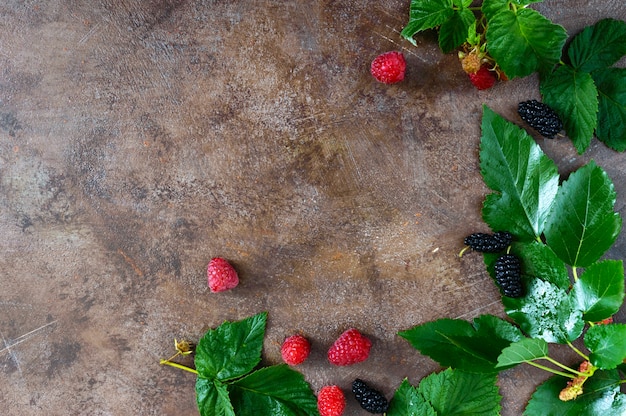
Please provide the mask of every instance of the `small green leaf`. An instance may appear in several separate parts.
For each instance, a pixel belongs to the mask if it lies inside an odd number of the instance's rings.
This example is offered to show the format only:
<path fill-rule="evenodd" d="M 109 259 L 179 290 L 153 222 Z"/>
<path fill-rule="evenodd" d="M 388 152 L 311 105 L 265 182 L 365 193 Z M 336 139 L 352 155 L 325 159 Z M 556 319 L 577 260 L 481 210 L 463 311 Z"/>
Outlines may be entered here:
<path fill-rule="evenodd" d="M 567 401 L 561 401 L 558 396 L 560 391 L 566 387 L 567 379 L 559 376 L 553 376 L 538 387 L 532 396 L 522 416 L 575 416 L 622 415 L 626 414 L 626 406 L 625 395 L 621 394 L 619 386 L 620 378 L 616 370 L 610 371 L 596 371 L 594 375 L 585 382 L 582 395 L 575 400 Z"/>
<path fill-rule="evenodd" d="M 581 71 L 590 72 L 611 66 L 626 54 L 626 22 L 608 18 L 599 21 L 593 25 L 587 27 L 577 35 L 573 39 L 568 49 L 568 55 L 574 68 Z"/>
<path fill-rule="evenodd" d="M 544 0 L 484 0 L 481 7 L 481 10 L 485 16 L 489 20 L 498 13 L 502 11 L 510 10 L 512 4 L 513 5 L 523 7 L 533 3 L 540 2 Z"/>
<path fill-rule="evenodd" d="M 267 317 L 267 313 L 263 312 L 236 322 L 225 322 L 215 329 L 208 331 L 200 340 L 196 348 L 195 365 L 199 377 L 224 381 L 230 380 L 247 374 L 260 362 Z"/>
<path fill-rule="evenodd" d="M 584 319 L 590 322 L 598 322 L 608 318 L 617 313 L 624 300 L 624 269 L 622 261 L 606 260 L 601 262 L 590 265 L 581 276 L 574 284 L 572 291 L 572 297 L 576 301 L 578 308 L 582 310 Z"/>
<path fill-rule="evenodd" d="M 300 373 L 283 364 L 263 368 L 233 382 L 229 386 L 230 397 L 237 416 L 257 416 L 261 415 L 284 416 L 318 416 L 317 400 L 309 385 Z"/>
<path fill-rule="evenodd" d="M 468 35 L 468 31 L 471 25 L 477 21 L 472 11 L 466 8 L 462 8 L 458 10 L 455 10 L 448 20 L 441 24 L 439 32 L 439 46 L 443 53 L 449 53 L 463 44 L 467 39 Z"/>
<path fill-rule="evenodd" d="M 401 337 L 405 338 L 411 345 L 423 354 L 427 355 L 444 366 L 449 366 L 467 371 L 488 373 L 500 371 L 495 369 L 497 358 L 503 348 L 522 338 L 521 332 L 513 325 L 499 318 L 491 316 L 482 316 L 474 320 L 474 326 L 465 320 L 442 319 L 425 323 L 398 333 Z"/>
<path fill-rule="evenodd" d="M 615 241 L 621 229 L 621 219 L 618 213 L 613 211 L 616 195 L 613 184 L 604 170 L 591 161 L 570 175 L 568 179 L 561 186 L 553 205 L 551 214 L 546 223 L 544 231 L 547 244 L 565 262 L 574 267 L 586 267 L 597 261 Z"/>
<path fill-rule="evenodd" d="M 505 307 L 505 311 L 521 328 L 529 337 L 542 339 L 547 342 L 556 343 L 564 343 L 572 341 L 580 336 L 584 327 L 584 322 L 582 318 L 582 312 L 576 308 L 566 291 L 550 283 L 534 278 L 527 287 L 527 295 L 522 298 L 509 298 L 503 297 L 502 301 Z"/>
<path fill-rule="evenodd" d="M 413 37 L 416 33 L 439 26 L 451 18 L 454 13 L 452 0 L 412 0 L 410 5 L 409 20 L 406 27 L 402 30 L 401 35 L 413 44 L 417 45 Z"/>
<path fill-rule="evenodd" d="M 487 196 L 483 208 L 483 219 L 493 230 L 507 230 L 523 241 L 534 240 L 540 236 L 558 188 L 559 177 L 557 168 L 553 161 L 546 156 L 529 134 L 514 124 L 506 120 L 485 106 L 483 115 L 480 157 L 481 172 L 486 185 L 495 192 Z"/>
<path fill-rule="evenodd" d="M 598 90 L 598 121 L 596 129 L 596 135 L 598 139 L 614 150 L 622 152 L 626 150 L 626 68 L 608 68 L 595 71 L 591 74 Z"/>
<path fill-rule="evenodd" d="M 505 367 L 531 361 L 536 359 L 545 358 L 548 354 L 548 346 L 547 342 L 541 339 L 525 338 L 517 342 L 513 343 L 508 347 L 502 350 L 501 354 L 498 358 L 498 363 L 497 367 Z"/>
<path fill-rule="evenodd" d="M 538 12 L 527 8 L 522 8 L 515 11 L 509 9 L 496 13 L 489 19 L 486 32 L 487 50 L 506 74 L 511 78 L 528 76 L 534 72 L 550 68 L 560 61 L 562 49 L 567 38 L 567 33 L 563 27 L 553 23 Z"/>
<path fill-rule="evenodd" d="M 474 374 L 452 369 L 448 369 L 439 373 L 434 373 L 422 379 L 418 387 L 418 391 L 432 406 L 439 415 L 451 416 L 455 415 L 460 416 L 466 415 L 479 416 L 499 416 L 501 398 L 496 385 L 496 375 Z"/>
<path fill-rule="evenodd" d="M 546 245 L 537 241 L 527 243 L 513 243 L 511 252 L 520 258 L 522 267 L 522 274 L 540 278 L 541 280 L 549 282 L 564 290 L 568 290 L 570 285 L 570 280 L 567 267 L 563 261 Z"/>
<path fill-rule="evenodd" d="M 563 122 L 564 128 L 579 154 L 583 153 L 589 145 L 597 124 L 598 100 L 598 92 L 590 73 L 578 71 L 566 65 L 541 78 L 540 89 L 544 103 L 551 107 L 559 116 Z"/>
<path fill-rule="evenodd" d="M 388 416 L 412 416 L 416 415 L 425 416 L 437 416 L 437 414 L 431 405 L 418 393 L 416 388 L 409 383 L 405 378 L 401 384 L 395 392 L 390 404 L 389 411 L 385 414 Z"/>
<path fill-rule="evenodd" d="M 218 380 L 211 380 L 201 377 L 197 377 L 195 386 L 198 409 L 201 416 L 235 416 L 234 410 L 231 404 L 226 386 Z"/>
<path fill-rule="evenodd" d="M 586 333 L 584 339 L 585 345 L 591 352 L 589 357 L 590 361 L 593 365 L 602 369 L 613 369 L 620 365 L 626 357 L 626 324 L 609 324 L 607 325 L 596 325 L 590 328 Z"/>

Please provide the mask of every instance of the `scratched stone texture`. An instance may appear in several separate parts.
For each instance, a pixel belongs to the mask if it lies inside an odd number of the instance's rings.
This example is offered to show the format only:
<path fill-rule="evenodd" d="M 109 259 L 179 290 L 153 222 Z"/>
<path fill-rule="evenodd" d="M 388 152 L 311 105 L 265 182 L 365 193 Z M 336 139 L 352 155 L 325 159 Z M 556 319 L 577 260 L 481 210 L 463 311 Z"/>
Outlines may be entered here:
<path fill-rule="evenodd" d="M 157 364 L 173 352 L 173 338 L 196 340 L 209 328 L 262 311 L 270 312 L 263 358 L 265 364 L 280 363 L 280 342 L 297 331 L 313 340 L 312 358 L 299 367 L 314 390 L 332 382 L 347 390 L 355 377 L 365 378 L 389 397 L 406 376 L 413 384 L 439 367 L 396 335 L 399 330 L 442 317 L 471 319 L 487 312 L 503 316 L 498 294 L 477 255 L 458 256 L 465 234 L 487 230 L 479 214 L 485 190 L 478 167 L 478 144 L 483 103 L 520 125 L 515 109 L 519 101 L 539 97 L 537 77 L 520 78 L 479 93 L 471 86 L 453 54 L 442 55 L 432 33 L 418 35 L 416 48 L 398 36 L 408 17 L 409 0 L 370 1 L 78 0 L 25 1 L 5 0 L 0 5 L 0 392 L 0 406 L 4 415 L 196 415 L 193 375 Z M 626 197 L 626 158 L 595 141 L 584 155 L 577 155 L 567 138 L 549 141 L 536 137 L 564 175 L 592 159 L 609 172 L 618 193 L 616 209 L 624 216 Z M 548 0 L 533 6 L 572 34 L 604 17 L 626 18 L 623 1 Z M 355 325 L 374 341 L 368 361 L 348 368 L 332 368 L 324 356 L 328 347 L 343 330 Z M 519 415 L 534 388 L 547 375 L 523 365 L 501 375 L 503 416 Z M 406 81 L 390 87 L 375 82 L 367 71 L 372 58 L 388 49 L 404 51 L 408 66 Z M 239 271 L 242 284 L 230 293 L 210 294 L 206 282 L 206 265 L 213 256 L 227 257 Z M 626 237 L 621 235 L 607 257 L 622 259 L 626 256 Z M 345 415 L 367 414 L 351 399 Z"/>

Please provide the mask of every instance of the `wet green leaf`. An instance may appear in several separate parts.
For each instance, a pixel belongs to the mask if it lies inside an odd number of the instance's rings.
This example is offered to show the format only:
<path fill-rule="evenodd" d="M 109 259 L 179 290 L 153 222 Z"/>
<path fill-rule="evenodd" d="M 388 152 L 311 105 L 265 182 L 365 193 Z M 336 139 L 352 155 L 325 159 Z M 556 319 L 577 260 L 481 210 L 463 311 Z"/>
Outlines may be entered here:
<path fill-rule="evenodd" d="M 581 276 L 575 283 L 572 290 L 572 297 L 576 301 L 578 308 L 582 310 L 584 319 L 591 322 L 599 322 L 612 316 L 618 311 L 624 300 L 624 269 L 622 261 L 606 260 L 601 262 L 593 264 L 587 268 Z"/>
<path fill-rule="evenodd" d="M 591 352 L 589 357 L 590 361 L 593 365 L 602 369 L 613 369 L 620 365 L 626 357 L 626 324 L 609 324 L 607 325 L 596 325 L 590 328 L 586 333 L 584 339 L 585 345 Z"/>

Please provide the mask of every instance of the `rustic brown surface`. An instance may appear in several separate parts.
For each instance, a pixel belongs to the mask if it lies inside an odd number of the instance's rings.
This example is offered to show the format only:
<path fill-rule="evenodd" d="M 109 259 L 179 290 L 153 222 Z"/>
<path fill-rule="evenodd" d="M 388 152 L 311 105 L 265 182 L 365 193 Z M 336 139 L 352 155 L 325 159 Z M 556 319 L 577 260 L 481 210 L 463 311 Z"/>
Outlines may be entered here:
<path fill-rule="evenodd" d="M 174 338 L 198 339 L 207 328 L 265 310 L 270 313 L 264 352 L 265 363 L 279 363 L 281 340 L 298 331 L 313 340 L 313 357 L 299 368 L 315 390 L 330 382 L 347 388 L 356 376 L 367 379 L 390 396 L 405 376 L 414 382 L 439 367 L 396 336 L 397 331 L 441 317 L 470 319 L 483 313 L 502 314 L 497 292 L 477 256 L 457 257 L 465 233 L 487 230 L 479 215 L 485 190 L 479 173 L 477 151 L 482 103 L 517 123 L 516 102 L 539 97 L 535 76 L 502 84 L 486 92 L 475 91 L 461 71 L 454 54 L 441 55 L 432 34 L 419 35 L 417 49 L 398 36 L 407 19 L 409 1 L 291 1 L 59 0 L 45 2 L 5 0 L 0 6 L 0 268 L 0 407 L 6 415 L 153 415 L 196 414 L 193 375 L 157 365 L 172 352 Z M 626 204 L 626 158 L 594 141 L 587 153 L 577 156 L 568 140 L 539 141 L 565 174 L 593 157 L 615 180 L 620 213 Z M 622 1 L 550 0 L 534 6 L 572 34 L 603 17 L 626 18 Z M 375 341 L 370 360 L 348 368 L 331 368 L 324 353 L 338 334 L 355 325 Z M 502 374 L 503 416 L 518 415 L 543 373 L 524 366 Z M 370 59 L 387 50 L 403 50 L 408 60 L 407 80 L 393 87 L 376 83 L 368 73 Z M 240 272 L 241 286 L 225 294 L 209 294 L 205 279 L 206 265 L 212 256 L 228 257 Z M 621 259 L 626 255 L 626 237 L 621 236 L 608 256 Z M 351 400 L 346 415 L 366 414 Z"/>

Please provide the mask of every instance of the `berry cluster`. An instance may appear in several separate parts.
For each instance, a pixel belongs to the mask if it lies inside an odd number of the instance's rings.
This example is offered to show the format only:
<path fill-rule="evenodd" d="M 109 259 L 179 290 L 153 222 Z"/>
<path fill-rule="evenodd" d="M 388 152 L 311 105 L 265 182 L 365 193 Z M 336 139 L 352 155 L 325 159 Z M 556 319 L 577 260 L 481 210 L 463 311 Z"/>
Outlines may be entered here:
<path fill-rule="evenodd" d="M 481 233 L 475 233 L 471 234 L 464 239 L 464 244 L 474 250 L 479 252 L 496 253 L 503 251 L 512 243 L 513 237 L 509 232 L 504 231 L 500 231 L 493 234 Z"/>
<path fill-rule="evenodd" d="M 533 100 L 526 101 L 518 103 L 518 113 L 522 119 L 531 127 L 544 137 L 551 139 L 563 129 L 563 124 L 561 120 L 554 110 L 546 104 L 533 99 Z"/>
<path fill-rule="evenodd" d="M 382 393 L 369 386 L 362 380 L 357 378 L 354 381 L 352 385 L 352 391 L 357 401 L 363 409 L 371 413 L 380 414 L 387 412 L 389 405 L 388 401 Z"/>

